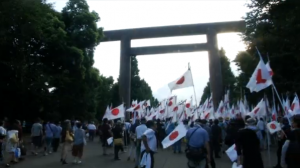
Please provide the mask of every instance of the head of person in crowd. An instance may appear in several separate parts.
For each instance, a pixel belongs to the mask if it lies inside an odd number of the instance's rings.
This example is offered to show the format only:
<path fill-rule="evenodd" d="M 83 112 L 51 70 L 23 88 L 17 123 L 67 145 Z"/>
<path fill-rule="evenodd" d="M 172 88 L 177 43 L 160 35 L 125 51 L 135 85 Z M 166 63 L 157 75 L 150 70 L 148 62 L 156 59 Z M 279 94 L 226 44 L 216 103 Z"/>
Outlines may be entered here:
<path fill-rule="evenodd" d="M 245 117 L 245 121 L 248 121 L 246 120 L 252 117 L 248 115 L 247 115 Z"/>
<path fill-rule="evenodd" d="M 223 118 L 221 117 L 218 118 L 218 119 L 220 123 L 223 122 Z"/>
<path fill-rule="evenodd" d="M 236 129 L 240 129 L 245 127 L 245 123 L 243 119 L 242 118 L 239 118 L 235 119 L 235 126 L 238 128 Z"/>
<path fill-rule="evenodd" d="M 157 119 L 157 122 L 158 124 L 162 122 L 161 121 L 160 119 Z"/>
<path fill-rule="evenodd" d="M 201 120 L 200 121 L 201 125 L 204 126 L 207 124 L 207 120 L 203 119 Z"/>
<path fill-rule="evenodd" d="M 76 124 L 75 124 L 78 129 L 80 129 L 82 127 L 82 123 L 80 122 L 76 122 Z"/>
<path fill-rule="evenodd" d="M 219 124 L 219 120 L 217 119 L 216 119 L 213 121 L 215 125 L 218 125 Z"/>
<path fill-rule="evenodd" d="M 283 118 L 282 119 L 282 124 L 285 125 L 289 125 L 289 122 L 287 118 L 285 117 Z"/>
<path fill-rule="evenodd" d="M 186 125 L 188 125 L 188 120 L 186 119 L 187 120 L 183 120 L 183 124 Z"/>
<path fill-rule="evenodd" d="M 146 122 L 147 122 L 145 118 L 143 118 L 145 117 L 141 118 L 141 124 L 146 124 Z"/>
<path fill-rule="evenodd" d="M 249 126 L 256 126 L 256 119 L 255 118 L 251 118 L 251 117 L 246 120 L 246 125 Z"/>
<path fill-rule="evenodd" d="M 149 121 L 148 120 L 146 124 L 147 128 L 153 129 L 155 132 L 156 128 L 156 125 L 154 121 L 150 120 Z"/>
<path fill-rule="evenodd" d="M 264 121 L 264 119 L 262 118 L 260 118 L 260 121 Z"/>
<path fill-rule="evenodd" d="M 201 120 L 200 119 L 196 119 L 194 122 L 194 126 L 200 126 L 201 124 Z"/>
<path fill-rule="evenodd" d="M 140 119 L 136 119 L 135 122 L 136 125 L 140 125 L 141 122 Z"/>
<path fill-rule="evenodd" d="M 108 119 L 106 118 L 103 119 L 103 124 L 107 124 L 108 123 Z"/>

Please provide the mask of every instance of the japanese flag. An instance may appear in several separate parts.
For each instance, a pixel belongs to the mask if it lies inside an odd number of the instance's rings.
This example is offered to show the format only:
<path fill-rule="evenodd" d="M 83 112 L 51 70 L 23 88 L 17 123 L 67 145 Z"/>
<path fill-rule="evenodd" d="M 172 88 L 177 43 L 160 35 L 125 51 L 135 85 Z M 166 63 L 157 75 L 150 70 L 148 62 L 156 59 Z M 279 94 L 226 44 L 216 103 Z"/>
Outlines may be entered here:
<path fill-rule="evenodd" d="M 280 124 L 276 121 L 273 121 L 269 123 L 268 122 L 267 127 L 268 129 L 271 134 L 272 134 L 281 130 Z"/>
<path fill-rule="evenodd" d="M 227 149 L 226 153 L 228 157 L 229 157 L 232 162 L 236 161 L 237 160 L 237 156 L 236 145 L 234 144 L 228 149 Z"/>
<path fill-rule="evenodd" d="M 108 119 L 111 120 L 119 118 L 125 117 L 124 113 L 125 111 L 124 106 L 122 103 L 121 105 L 115 108 L 111 109 L 108 115 L 107 116 Z"/>
<path fill-rule="evenodd" d="M 186 136 L 186 134 L 187 130 L 183 124 L 179 124 L 166 138 L 162 141 L 163 148 L 166 148 L 172 145 L 179 140 L 185 136 Z"/>
<path fill-rule="evenodd" d="M 187 71 L 179 78 L 174 81 L 170 82 L 168 85 L 171 91 L 174 90 L 188 87 L 193 86 L 194 86 L 193 83 L 192 75 L 190 70 Z"/>

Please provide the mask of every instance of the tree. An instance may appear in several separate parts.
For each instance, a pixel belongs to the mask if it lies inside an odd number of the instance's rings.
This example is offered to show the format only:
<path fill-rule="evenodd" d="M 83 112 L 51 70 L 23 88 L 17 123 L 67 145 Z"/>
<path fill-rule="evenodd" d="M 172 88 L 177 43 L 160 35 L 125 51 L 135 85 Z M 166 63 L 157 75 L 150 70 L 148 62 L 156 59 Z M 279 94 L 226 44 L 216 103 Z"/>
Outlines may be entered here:
<path fill-rule="evenodd" d="M 296 92 L 300 92 L 299 86 L 300 76 L 295 75 L 299 70 L 299 66 L 300 61 L 299 52 L 300 43 L 298 39 L 300 38 L 299 32 L 300 10 L 299 12 L 300 3 L 295 0 L 289 0 L 283 1 L 275 0 L 267 0 L 263 1 L 259 0 L 251 0 L 248 6 L 251 10 L 245 18 L 247 26 L 246 32 L 243 36 L 248 45 L 248 49 L 247 52 L 251 55 L 256 55 L 255 45 L 257 46 L 265 59 L 268 52 L 271 62 L 271 66 L 274 72 L 273 80 L 279 92 L 283 93 L 287 91 Z"/>
<path fill-rule="evenodd" d="M 220 58 L 222 77 L 223 89 L 224 91 L 229 90 L 230 90 L 230 100 L 234 102 L 237 94 L 236 86 L 235 88 L 236 81 L 235 77 L 230 67 L 230 62 L 228 58 L 227 59 L 225 51 L 223 48 L 219 51 L 220 57 Z M 200 103 L 203 104 L 206 99 L 210 97 L 211 93 L 210 86 L 210 82 L 208 82 L 205 88 L 204 88 Z M 225 95 L 225 92 L 224 93 Z"/>
<path fill-rule="evenodd" d="M 151 88 L 145 80 L 140 78 L 139 74 L 138 63 L 136 56 L 132 56 L 131 61 L 131 96 L 132 100 L 137 100 L 141 101 L 145 100 L 149 100 L 151 101 L 151 105 L 155 107 L 156 106 L 158 105 L 158 100 L 153 97 Z M 119 87 L 118 83 L 115 83 L 113 86 L 112 93 L 111 93 L 113 96 L 113 105 L 116 106 L 123 102 L 120 100 L 119 99 Z"/>

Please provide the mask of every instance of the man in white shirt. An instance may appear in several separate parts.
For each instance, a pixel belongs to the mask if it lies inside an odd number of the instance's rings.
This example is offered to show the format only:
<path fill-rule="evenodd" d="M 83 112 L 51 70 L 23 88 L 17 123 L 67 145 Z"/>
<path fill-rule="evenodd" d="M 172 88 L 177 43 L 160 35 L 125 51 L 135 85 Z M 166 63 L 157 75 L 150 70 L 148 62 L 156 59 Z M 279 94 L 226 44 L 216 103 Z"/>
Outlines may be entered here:
<path fill-rule="evenodd" d="M 148 120 L 146 124 L 148 128 L 145 132 L 144 132 L 142 136 L 141 153 L 141 157 L 143 157 L 144 153 L 150 154 L 151 161 L 150 166 L 152 168 L 154 167 L 154 156 L 153 156 L 156 151 L 157 153 L 157 141 L 155 133 L 156 129 L 156 125 L 153 120 L 152 122 L 151 119 L 149 122 Z"/>
<path fill-rule="evenodd" d="M 135 132 L 136 132 L 137 145 L 136 146 L 136 159 L 135 168 L 139 168 L 138 167 L 140 163 L 140 158 L 141 146 L 141 142 L 143 133 L 147 130 L 147 126 L 145 125 L 146 123 L 146 119 L 144 118 L 141 119 L 141 123 L 138 127 L 137 125 Z"/>
<path fill-rule="evenodd" d="M 92 141 L 93 141 L 93 140 L 95 136 L 96 131 L 96 127 L 94 123 L 95 122 L 90 122 L 92 123 L 88 124 L 87 129 L 88 127 L 89 135 L 89 140 Z"/>

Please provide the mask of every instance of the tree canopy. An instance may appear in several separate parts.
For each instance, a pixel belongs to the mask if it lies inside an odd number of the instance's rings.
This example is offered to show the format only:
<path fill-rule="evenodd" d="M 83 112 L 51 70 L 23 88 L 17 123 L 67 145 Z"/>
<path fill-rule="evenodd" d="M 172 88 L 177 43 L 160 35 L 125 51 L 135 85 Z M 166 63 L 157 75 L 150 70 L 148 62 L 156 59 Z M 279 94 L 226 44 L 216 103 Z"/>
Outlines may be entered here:
<path fill-rule="evenodd" d="M 26 120 L 33 120 L 38 117 L 46 119 L 62 119 L 74 117 L 78 119 L 89 119 L 100 118 L 105 111 L 106 107 L 112 103 L 115 105 L 120 102 L 115 95 L 118 94 L 118 83 L 115 83 L 112 77 L 106 77 L 100 74 L 99 70 L 93 67 L 94 61 L 94 52 L 96 47 L 100 42 L 103 37 L 103 29 L 96 24 L 100 21 L 99 15 L 94 11 L 90 11 L 86 0 L 69 0 L 61 12 L 55 11 L 52 5 L 43 0 L 2 0 L 0 3 L 0 51 L 1 55 L 0 60 L 0 103 L 1 117 L 16 118 Z M 137 60 L 133 57 L 132 62 L 133 67 L 132 86 L 132 98 L 141 100 L 146 99 L 150 99 L 154 100 L 151 89 L 145 81 L 140 79 L 138 72 Z"/>

